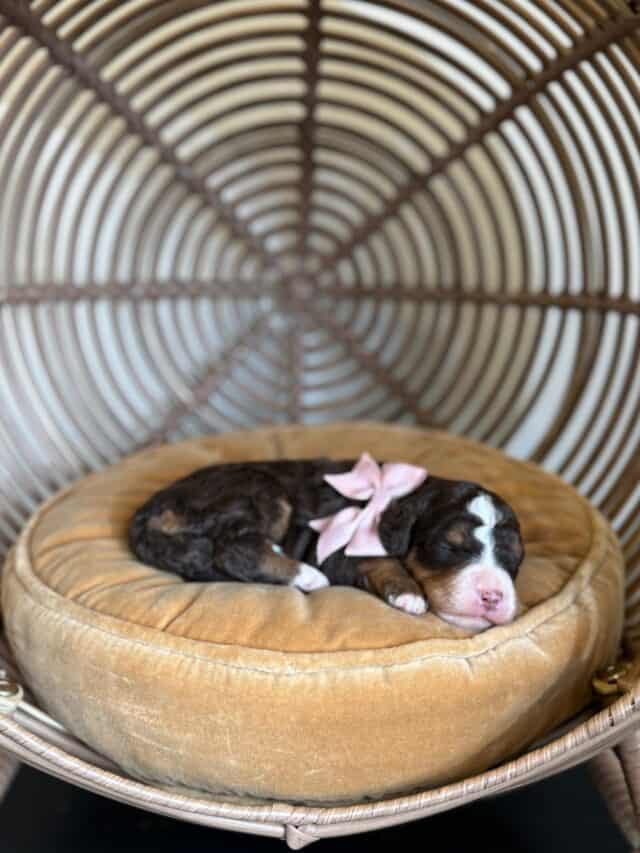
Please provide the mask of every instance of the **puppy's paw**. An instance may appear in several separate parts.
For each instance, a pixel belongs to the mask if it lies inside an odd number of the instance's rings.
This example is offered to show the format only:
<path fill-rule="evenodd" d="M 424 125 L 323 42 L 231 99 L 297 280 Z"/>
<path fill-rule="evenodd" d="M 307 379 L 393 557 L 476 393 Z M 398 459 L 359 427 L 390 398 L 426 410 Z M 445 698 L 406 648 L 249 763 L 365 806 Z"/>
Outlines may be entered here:
<path fill-rule="evenodd" d="M 322 588 L 329 585 L 329 581 L 326 575 L 312 566 L 305 563 L 298 563 L 299 571 L 290 583 L 290 585 L 307 592 Z"/>
<path fill-rule="evenodd" d="M 427 602 L 423 597 L 417 594 L 408 592 L 397 594 L 388 595 L 387 602 L 394 607 L 412 615 L 423 615 L 427 610 Z"/>

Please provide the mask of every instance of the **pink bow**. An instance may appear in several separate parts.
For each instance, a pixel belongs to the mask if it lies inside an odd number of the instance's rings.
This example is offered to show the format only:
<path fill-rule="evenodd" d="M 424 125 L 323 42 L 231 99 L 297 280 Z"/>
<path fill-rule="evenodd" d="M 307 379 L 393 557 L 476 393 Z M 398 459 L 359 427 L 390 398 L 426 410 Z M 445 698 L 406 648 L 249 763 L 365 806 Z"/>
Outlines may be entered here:
<path fill-rule="evenodd" d="M 353 500 L 369 500 L 365 507 L 347 507 L 334 515 L 310 521 L 310 526 L 320 534 L 317 544 L 317 556 L 319 565 L 330 555 L 346 545 L 345 554 L 349 556 L 387 556 L 378 533 L 378 525 L 382 514 L 392 500 L 409 494 L 421 485 L 429 474 L 425 469 L 403 463 L 386 463 L 380 468 L 374 459 L 367 453 L 363 453 L 354 468 L 346 474 L 326 475 L 323 479 L 341 494 Z"/>

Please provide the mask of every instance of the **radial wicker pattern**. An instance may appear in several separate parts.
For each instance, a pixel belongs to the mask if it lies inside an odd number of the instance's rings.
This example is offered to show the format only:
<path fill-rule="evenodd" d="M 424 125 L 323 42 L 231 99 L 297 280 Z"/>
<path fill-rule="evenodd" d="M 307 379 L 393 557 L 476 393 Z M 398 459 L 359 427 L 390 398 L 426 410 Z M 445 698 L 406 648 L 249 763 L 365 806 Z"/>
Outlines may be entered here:
<path fill-rule="evenodd" d="M 350 419 L 401 420 L 452 429 L 536 460 L 573 482 L 608 514 L 621 538 L 629 564 L 628 639 L 631 652 L 640 636 L 640 370 L 640 191 L 640 16 L 626 0 L 395 0 L 172 0 L 0 0 L 0 547 L 5 550 L 37 503 L 64 483 L 146 444 L 202 432 L 272 422 Z M 237 806 L 172 797 L 107 772 L 105 763 L 25 706 L 0 719 L 0 745 L 27 762 L 112 796 L 186 819 L 286 837 L 291 845 L 419 816 L 534 779 L 600 752 L 594 766 L 629 837 L 639 839 L 634 809 L 640 787 L 635 720 L 637 680 L 627 679 L 627 695 L 539 750 L 473 780 L 401 800 L 342 809 Z M 627 735 L 619 751 L 604 750 Z"/>

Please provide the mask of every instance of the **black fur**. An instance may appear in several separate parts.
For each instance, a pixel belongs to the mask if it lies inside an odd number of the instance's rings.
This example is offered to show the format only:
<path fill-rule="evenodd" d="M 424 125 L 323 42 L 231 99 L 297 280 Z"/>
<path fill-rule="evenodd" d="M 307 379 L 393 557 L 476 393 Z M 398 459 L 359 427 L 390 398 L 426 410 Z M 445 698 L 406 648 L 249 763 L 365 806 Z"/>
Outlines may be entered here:
<path fill-rule="evenodd" d="M 129 539 L 132 550 L 141 561 L 195 581 L 265 581 L 258 568 L 260 551 L 271 541 L 269 533 L 278 518 L 284 500 L 292 507 L 292 514 L 281 545 L 287 556 L 317 566 L 315 547 L 318 535 L 308 526 L 309 520 L 333 514 L 353 503 L 324 482 L 324 475 L 351 471 L 354 460 L 336 461 L 316 459 L 225 464 L 204 468 L 158 492 L 137 511 L 130 524 Z M 443 570 L 459 567 L 479 554 L 480 546 L 472 531 L 481 521 L 467 511 L 468 502 L 481 493 L 490 494 L 503 517 L 493 533 L 505 568 L 515 578 L 523 553 L 518 522 L 511 508 L 501 498 L 473 483 L 429 476 L 415 492 L 391 503 L 382 516 L 379 529 L 381 541 L 390 556 L 403 557 L 412 548 L 426 565 Z M 358 569 L 359 558 L 349 558 L 341 551 L 330 556 L 320 567 L 332 584 L 364 587 L 364 581 Z M 168 510 L 180 519 L 179 529 L 169 535 L 149 523 Z M 455 545 L 447 541 L 446 533 L 455 525 L 464 532 L 463 541 Z"/>

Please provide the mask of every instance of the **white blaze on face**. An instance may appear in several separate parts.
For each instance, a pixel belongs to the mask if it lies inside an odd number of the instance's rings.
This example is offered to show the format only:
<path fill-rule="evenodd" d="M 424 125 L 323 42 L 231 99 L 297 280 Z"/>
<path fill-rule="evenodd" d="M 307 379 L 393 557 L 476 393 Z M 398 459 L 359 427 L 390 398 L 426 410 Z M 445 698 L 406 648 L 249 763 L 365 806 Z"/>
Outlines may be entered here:
<path fill-rule="evenodd" d="M 481 519 L 482 525 L 475 528 L 474 533 L 475 537 L 483 545 L 483 551 L 479 561 L 485 566 L 499 568 L 495 556 L 495 544 L 493 530 L 502 518 L 489 495 L 482 494 L 470 501 L 467 507 L 468 511 Z"/>

